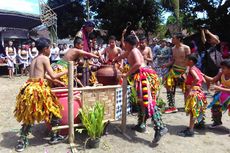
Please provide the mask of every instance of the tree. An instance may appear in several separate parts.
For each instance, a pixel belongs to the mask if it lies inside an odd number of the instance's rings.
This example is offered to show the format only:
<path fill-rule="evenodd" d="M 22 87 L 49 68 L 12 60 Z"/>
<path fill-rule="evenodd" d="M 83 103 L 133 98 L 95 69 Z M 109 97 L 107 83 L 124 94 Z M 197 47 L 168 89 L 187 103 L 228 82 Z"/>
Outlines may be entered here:
<path fill-rule="evenodd" d="M 182 9 L 186 8 L 186 7 L 188 4 L 190 0 L 161 0 L 161 4 L 164 9 L 168 11 L 173 12 L 174 16 L 175 14 L 177 24 L 179 25 L 180 9 Z"/>
<path fill-rule="evenodd" d="M 93 2 L 91 3 L 92 7 L 92 10 L 96 10 L 97 14 L 95 18 L 100 21 L 101 27 L 104 29 L 109 30 L 109 34 L 111 34 L 120 37 L 122 30 L 126 27 L 126 23 L 129 21 L 132 22 L 132 27 L 131 25 L 130 29 L 135 29 L 142 28 L 146 31 L 152 31 L 152 33 L 158 24 L 159 24 L 160 20 L 159 18 L 161 11 L 160 5 L 155 1 L 151 0 L 134 0 L 130 1 L 124 0 L 99 0 L 101 1 Z"/>
<path fill-rule="evenodd" d="M 216 33 L 220 36 L 222 40 L 229 41 L 230 43 L 230 31 L 225 29 L 229 29 L 230 25 L 230 13 L 229 15 L 230 1 L 228 0 L 225 1 L 221 0 L 193 0 L 192 5 L 188 5 L 187 12 L 192 16 L 198 12 L 206 12 L 207 18 L 204 18 L 195 20 L 194 25 L 195 27 L 199 27 L 200 25 L 205 23 L 206 24 L 210 26 L 211 31 L 215 32 Z"/>
<path fill-rule="evenodd" d="M 81 1 L 71 0 L 48 0 L 48 4 L 54 11 L 57 15 L 58 20 L 57 21 L 57 29 L 58 37 L 61 38 L 66 38 L 70 36 L 75 36 L 75 35 L 80 28 L 81 28 L 85 18 L 86 18 L 86 14 L 85 14 L 83 5 L 82 4 L 82 0 Z"/>

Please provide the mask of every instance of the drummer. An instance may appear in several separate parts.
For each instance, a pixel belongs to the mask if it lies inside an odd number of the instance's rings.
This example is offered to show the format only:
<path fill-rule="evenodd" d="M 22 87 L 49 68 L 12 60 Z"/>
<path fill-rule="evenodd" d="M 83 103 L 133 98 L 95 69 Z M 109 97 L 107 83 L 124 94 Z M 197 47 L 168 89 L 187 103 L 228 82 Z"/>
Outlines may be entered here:
<path fill-rule="evenodd" d="M 122 53 L 122 49 L 121 48 L 116 46 L 116 37 L 114 36 L 110 36 L 109 39 L 109 46 L 103 50 L 100 54 L 100 57 L 102 61 L 106 64 L 110 65 L 114 64 L 111 62 Z M 119 66 L 120 69 L 123 65 L 123 61 L 120 61 L 122 62 L 118 64 Z M 103 60 L 102 56 L 105 55 L 104 57 L 105 57 Z"/>

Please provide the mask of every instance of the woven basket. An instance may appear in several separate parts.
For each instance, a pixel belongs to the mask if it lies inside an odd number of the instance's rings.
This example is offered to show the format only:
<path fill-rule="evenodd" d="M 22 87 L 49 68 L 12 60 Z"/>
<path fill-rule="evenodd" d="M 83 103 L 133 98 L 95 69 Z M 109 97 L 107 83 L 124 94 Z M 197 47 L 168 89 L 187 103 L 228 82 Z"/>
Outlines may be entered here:
<path fill-rule="evenodd" d="M 105 89 L 91 89 L 82 91 L 81 97 L 83 104 L 83 105 L 88 106 L 93 106 L 97 101 L 104 105 L 105 109 L 105 114 L 104 119 L 107 120 L 115 120 L 115 116 L 116 100 L 116 88 L 109 88 Z"/>

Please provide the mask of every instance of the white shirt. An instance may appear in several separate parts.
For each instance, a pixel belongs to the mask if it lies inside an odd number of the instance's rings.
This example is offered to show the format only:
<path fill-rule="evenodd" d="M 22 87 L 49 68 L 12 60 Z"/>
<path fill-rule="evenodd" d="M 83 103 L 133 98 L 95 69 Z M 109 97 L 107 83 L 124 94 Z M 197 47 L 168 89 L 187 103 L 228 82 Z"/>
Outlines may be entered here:
<path fill-rule="evenodd" d="M 51 61 L 55 61 L 60 60 L 59 52 L 59 48 L 57 47 L 49 49 L 51 50 L 51 56 L 50 54 L 51 57 Z"/>

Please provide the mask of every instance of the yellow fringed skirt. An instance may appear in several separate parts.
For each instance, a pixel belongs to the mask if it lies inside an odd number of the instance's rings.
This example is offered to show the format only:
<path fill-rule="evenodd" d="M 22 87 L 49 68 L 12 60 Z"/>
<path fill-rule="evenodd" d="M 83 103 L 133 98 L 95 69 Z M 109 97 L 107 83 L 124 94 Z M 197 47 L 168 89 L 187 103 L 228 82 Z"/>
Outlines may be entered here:
<path fill-rule="evenodd" d="M 52 95 L 51 89 L 46 81 L 47 80 L 37 79 L 29 79 L 23 86 L 20 90 L 19 94 L 17 95 L 16 102 L 16 107 L 14 111 L 14 115 L 19 123 L 20 122 L 21 122 L 25 124 L 34 124 L 36 120 L 38 123 L 42 121 L 44 121 L 50 123 L 51 120 L 53 115 L 59 118 L 61 118 L 62 117 L 60 111 L 62 107 L 57 98 L 53 93 Z"/>
<path fill-rule="evenodd" d="M 190 89 L 191 88 L 190 92 L 186 94 L 185 103 L 185 112 L 186 112 L 188 116 L 188 114 L 192 114 L 194 119 L 197 119 L 199 123 L 199 120 L 205 115 L 206 105 L 207 107 L 207 102 L 206 97 L 202 90 L 199 86 L 193 86 L 192 89 L 189 85 L 187 88 L 188 89 Z"/>
<path fill-rule="evenodd" d="M 68 62 L 61 60 L 60 59 L 57 63 L 53 63 L 52 66 L 54 73 L 56 73 L 56 74 L 64 71 L 68 69 Z M 58 79 L 65 84 L 67 87 L 68 83 L 68 78 L 67 74 L 63 75 Z"/>

